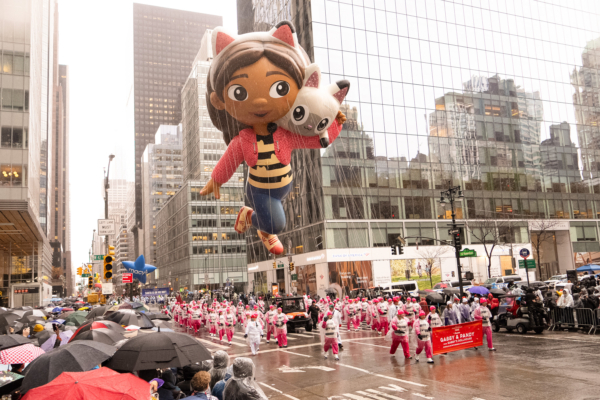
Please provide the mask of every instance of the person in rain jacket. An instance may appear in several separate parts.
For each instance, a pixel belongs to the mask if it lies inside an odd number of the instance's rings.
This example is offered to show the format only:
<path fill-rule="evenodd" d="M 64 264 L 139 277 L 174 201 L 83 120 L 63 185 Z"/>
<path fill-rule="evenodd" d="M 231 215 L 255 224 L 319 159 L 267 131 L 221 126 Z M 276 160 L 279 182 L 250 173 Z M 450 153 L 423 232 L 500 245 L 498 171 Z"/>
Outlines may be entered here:
<path fill-rule="evenodd" d="M 411 359 L 409 347 L 409 329 L 408 320 L 405 316 L 406 312 L 400 309 L 394 317 L 391 322 L 391 327 L 392 343 L 390 351 L 390 355 L 394 355 L 399 345 L 401 345 L 403 350 L 404 355 L 406 359 Z"/>
<path fill-rule="evenodd" d="M 461 317 L 460 321 L 463 323 L 467 322 L 471 322 L 472 320 L 470 312 L 470 306 L 468 305 L 468 301 L 465 297 L 464 299 L 463 297 L 462 304 L 454 307 L 458 307 Z"/>
<path fill-rule="evenodd" d="M 327 359 L 329 350 L 331 348 L 336 361 L 339 360 L 339 355 L 338 357 L 339 349 L 337 339 L 338 334 L 339 330 L 339 326 L 336 321 L 333 320 L 333 312 L 329 311 L 323 321 L 321 326 L 325 331 L 324 345 L 323 349 L 324 353 L 324 358 Z"/>
<path fill-rule="evenodd" d="M 234 362 L 232 370 L 233 374 L 232 378 L 227 381 L 223 394 L 223 399 L 230 400 L 267 400 L 267 397 L 256 380 L 254 370 L 255 369 L 254 364 L 251 359 L 243 357 L 237 357 Z"/>
<path fill-rule="evenodd" d="M 266 315 L 267 325 L 267 334 L 266 343 L 268 344 L 270 341 L 271 336 L 272 334 L 275 339 L 276 344 L 277 342 L 277 338 L 275 330 L 275 326 L 273 321 L 277 314 L 277 312 L 274 305 L 270 305 L 270 309 L 267 313 Z"/>
<path fill-rule="evenodd" d="M 262 324 L 258 320 L 258 313 L 251 314 L 251 321 L 248 322 L 246 326 L 244 338 L 246 338 L 248 343 L 250 346 L 252 354 L 255 355 L 258 353 L 261 337 L 263 337 L 263 328 Z"/>
<path fill-rule="evenodd" d="M 335 309 L 335 307 L 333 303 L 332 302 L 329 306 L 329 310 L 333 315 L 332 314 L 332 319 L 338 326 L 338 327 L 342 325 L 341 318 L 341 314 L 339 311 Z M 340 333 L 338 328 L 337 335 L 337 339 L 338 347 L 339 349 L 343 349 L 343 347 Z"/>
<path fill-rule="evenodd" d="M 427 319 L 426 313 L 422 309 L 419 314 L 419 319 L 414 322 L 414 329 L 417 336 L 417 347 L 415 355 L 415 359 L 418 363 L 419 359 L 419 355 L 424 349 L 427 358 L 427 362 L 430 363 L 434 362 L 432 358 L 433 354 L 431 339 L 431 327 Z"/>
<path fill-rule="evenodd" d="M 212 389 L 216 383 L 224 378 L 230 360 L 229 355 L 225 351 L 219 350 L 214 354 L 213 359 L 213 365 L 209 372 L 211 378 L 210 381 L 210 389 Z"/>
<path fill-rule="evenodd" d="M 282 313 L 282 308 L 278 308 L 276 316 L 272 319 L 275 326 L 276 333 L 279 346 L 279 348 L 287 348 L 287 321 L 288 323 L 287 315 Z"/>
<path fill-rule="evenodd" d="M 442 314 L 442 318 L 441 318 L 443 322 L 446 326 L 458 324 L 458 320 L 457 320 L 455 311 L 453 308 L 453 304 L 450 300 L 449 302 L 448 300 L 447 305 Z"/>
<path fill-rule="evenodd" d="M 562 295 L 559 297 L 557 306 L 562 308 L 564 307 L 568 307 L 573 308 L 574 304 L 573 296 L 570 294 L 569 289 L 564 288 L 563 291 Z"/>
<path fill-rule="evenodd" d="M 480 306 L 475 309 L 473 316 L 476 321 L 480 320 L 482 321 L 483 333 L 486 337 L 489 351 L 497 351 L 493 346 L 492 340 L 492 336 L 491 321 L 492 315 L 490 311 L 486 305 L 487 302 L 485 298 L 482 298 Z"/>

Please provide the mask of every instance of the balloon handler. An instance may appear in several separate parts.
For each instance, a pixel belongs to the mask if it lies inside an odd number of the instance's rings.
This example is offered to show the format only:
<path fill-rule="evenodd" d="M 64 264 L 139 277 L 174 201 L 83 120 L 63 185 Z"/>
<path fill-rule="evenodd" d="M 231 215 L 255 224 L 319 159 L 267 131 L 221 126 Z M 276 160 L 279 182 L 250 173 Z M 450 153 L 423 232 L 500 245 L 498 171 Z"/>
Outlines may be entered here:
<path fill-rule="evenodd" d="M 349 81 L 339 81 L 322 89 L 320 69 L 314 64 L 310 64 L 308 56 L 299 44 L 293 25 L 287 21 L 282 21 L 269 32 L 254 32 L 242 35 L 229 34 L 221 26 L 214 29 L 211 37 L 214 58 L 207 77 L 207 106 L 212 123 L 223 133 L 223 138 L 228 147 L 211 174 L 211 178 L 199 194 L 206 195 L 213 193 L 216 199 L 220 199 L 220 187 L 231 179 L 241 163 L 245 161 L 250 169 L 245 193 L 251 207 L 243 206 L 236 219 L 235 230 L 242 234 L 251 226 L 255 227 L 262 242 L 270 252 L 277 255 L 283 253 L 284 248 L 277 236 L 287 226 L 282 202 L 292 189 L 293 174 L 290 165 L 292 149 L 319 149 L 333 142 L 339 134 L 347 117 L 338 109 L 349 90 Z"/>

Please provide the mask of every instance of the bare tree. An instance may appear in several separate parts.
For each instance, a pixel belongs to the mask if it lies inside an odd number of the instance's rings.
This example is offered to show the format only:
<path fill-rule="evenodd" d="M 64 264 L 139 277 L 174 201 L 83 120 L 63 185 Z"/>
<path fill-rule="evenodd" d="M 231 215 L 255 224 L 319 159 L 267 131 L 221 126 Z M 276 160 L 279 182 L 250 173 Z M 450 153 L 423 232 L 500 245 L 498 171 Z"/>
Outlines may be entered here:
<path fill-rule="evenodd" d="M 466 221 L 465 227 L 470 233 L 471 237 L 484 246 L 484 247 L 488 260 L 487 271 L 488 269 L 488 278 L 491 277 L 491 268 L 493 252 L 496 246 L 504 244 L 506 240 L 506 235 L 502 233 L 503 229 L 508 226 L 508 220 L 498 219 L 496 215 L 492 213 L 492 215 L 480 217 L 476 220 L 470 221 Z"/>
<path fill-rule="evenodd" d="M 448 252 L 453 248 L 449 246 L 440 245 L 436 246 L 431 246 L 421 247 L 417 252 L 422 258 L 426 260 L 427 264 L 426 272 L 430 280 L 430 285 L 433 289 L 432 278 L 432 273 L 435 263 L 438 262 L 439 258 Z M 441 263 L 440 268 L 441 270 Z"/>
<path fill-rule="evenodd" d="M 535 253 L 537 263 L 536 270 L 540 280 L 542 276 L 541 271 L 541 251 L 543 246 L 548 243 L 553 243 L 555 239 L 555 230 L 562 222 L 558 220 L 548 219 L 536 219 L 529 222 L 530 236 L 532 247 L 536 254 Z M 534 239 L 532 232 L 537 232 Z"/>

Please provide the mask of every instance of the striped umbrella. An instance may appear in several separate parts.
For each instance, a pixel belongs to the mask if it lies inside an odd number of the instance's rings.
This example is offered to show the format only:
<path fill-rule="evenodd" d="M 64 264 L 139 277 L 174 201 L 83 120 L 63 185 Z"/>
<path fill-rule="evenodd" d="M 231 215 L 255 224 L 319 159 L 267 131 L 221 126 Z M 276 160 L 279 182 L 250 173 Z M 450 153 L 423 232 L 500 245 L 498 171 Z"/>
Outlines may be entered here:
<path fill-rule="evenodd" d="M 4 365 L 13 364 L 19 364 L 30 363 L 39 356 L 45 353 L 41 348 L 37 347 L 32 344 L 24 344 L 26 345 L 19 346 L 4 350 L 0 351 L 0 364 Z"/>

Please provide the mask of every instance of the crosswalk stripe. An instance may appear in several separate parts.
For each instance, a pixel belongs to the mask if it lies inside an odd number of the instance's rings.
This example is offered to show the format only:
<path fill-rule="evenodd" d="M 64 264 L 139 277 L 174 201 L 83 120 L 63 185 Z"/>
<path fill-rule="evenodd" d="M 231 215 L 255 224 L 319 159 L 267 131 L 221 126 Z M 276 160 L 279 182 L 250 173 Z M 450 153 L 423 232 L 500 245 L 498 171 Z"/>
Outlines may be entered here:
<path fill-rule="evenodd" d="M 359 400 L 371 400 L 373 399 L 363 397 L 361 396 L 348 393 L 344 393 L 343 396 L 346 396 L 352 399 Z"/>
<path fill-rule="evenodd" d="M 306 357 L 311 357 L 311 356 L 299 353 L 292 352 L 287 350 L 281 349 L 279 350 L 282 352 L 288 353 L 292 354 Z"/>
<path fill-rule="evenodd" d="M 384 386 L 379 387 L 379 389 L 383 389 L 393 391 L 404 392 L 408 390 L 394 384 L 389 384 L 388 387 Z"/>
<path fill-rule="evenodd" d="M 197 340 L 212 347 L 219 349 L 229 349 L 229 346 L 225 346 L 217 344 L 214 343 L 204 339 L 197 338 Z"/>
<path fill-rule="evenodd" d="M 362 391 L 358 391 L 355 393 L 358 393 L 364 396 L 371 397 L 369 398 L 373 398 L 376 400 L 389 400 L 383 397 L 378 396 L 374 394 L 369 393 Z"/>
<path fill-rule="evenodd" d="M 393 399 L 394 400 L 404 400 L 402 398 L 385 393 L 372 389 L 368 389 L 365 391 L 369 392 L 378 394 L 378 395 Z"/>

